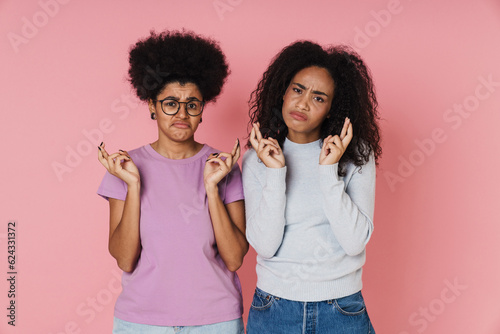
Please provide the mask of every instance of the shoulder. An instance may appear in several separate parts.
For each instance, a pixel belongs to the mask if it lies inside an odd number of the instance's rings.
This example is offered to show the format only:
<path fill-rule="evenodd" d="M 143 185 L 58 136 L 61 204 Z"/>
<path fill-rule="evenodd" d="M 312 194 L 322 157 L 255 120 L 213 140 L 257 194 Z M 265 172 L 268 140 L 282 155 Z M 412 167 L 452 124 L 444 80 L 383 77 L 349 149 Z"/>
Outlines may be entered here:
<path fill-rule="evenodd" d="M 145 159 L 148 155 L 147 150 L 148 152 L 148 146 L 151 147 L 149 146 L 151 145 L 147 144 L 131 150 L 129 150 L 127 151 L 132 158 L 133 159 Z"/>
<path fill-rule="evenodd" d="M 207 157 L 213 153 L 218 153 L 222 152 L 222 150 L 215 148 L 207 144 L 203 144 L 203 146 L 201 150 L 200 149 L 200 154 L 201 152 L 203 156 L 207 156 Z"/>

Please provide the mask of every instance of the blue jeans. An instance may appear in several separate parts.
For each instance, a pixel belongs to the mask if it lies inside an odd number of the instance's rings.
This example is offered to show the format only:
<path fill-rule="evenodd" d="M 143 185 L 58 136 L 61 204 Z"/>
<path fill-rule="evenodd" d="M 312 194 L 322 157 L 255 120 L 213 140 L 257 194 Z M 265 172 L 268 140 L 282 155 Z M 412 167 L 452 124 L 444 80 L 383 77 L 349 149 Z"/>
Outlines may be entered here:
<path fill-rule="evenodd" d="M 361 292 L 342 298 L 317 302 L 305 302 L 293 301 L 277 297 L 256 288 L 249 314 L 247 326 L 247 334 L 362 334 L 374 334 L 375 332 L 368 316 Z"/>
<path fill-rule="evenodd" d="M 178 334 L 223 334 L 244 334 L 244 326 L 241 318 L 229 321 L 206 325 L 196 326 L 157 326 L 133 323 L 121 320 L 115 317 L 114 319 L 113 334 Z"/>

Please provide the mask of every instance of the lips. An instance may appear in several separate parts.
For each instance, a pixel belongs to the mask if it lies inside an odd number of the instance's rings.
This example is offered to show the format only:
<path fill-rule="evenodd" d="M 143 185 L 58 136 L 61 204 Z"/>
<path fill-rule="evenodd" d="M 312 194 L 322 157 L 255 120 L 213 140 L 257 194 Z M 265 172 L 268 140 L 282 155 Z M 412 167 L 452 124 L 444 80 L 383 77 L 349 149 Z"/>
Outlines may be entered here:
<path fill-rule="evenodd" d="M 189 123 L 181 122 L 176 122 L 171 125 L 177 128 L 180 128 L 185 129 L 190 127 Z"/>
<path fill-rule="evenodd" d="M 302 113 L 296 111 L 292 111 L 290 114 L 291 117 L 296 120 L 301 121 L 306 121 L 308 119 L 306 115 Z"/>

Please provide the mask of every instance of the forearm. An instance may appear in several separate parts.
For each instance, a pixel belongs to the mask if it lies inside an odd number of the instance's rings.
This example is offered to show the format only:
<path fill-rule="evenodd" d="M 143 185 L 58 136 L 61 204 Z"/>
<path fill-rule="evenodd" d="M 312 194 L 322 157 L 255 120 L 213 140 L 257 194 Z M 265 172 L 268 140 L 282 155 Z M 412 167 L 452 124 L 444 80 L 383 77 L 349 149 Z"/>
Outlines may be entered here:
<path fill-rule="evenodd" d="M 218 187 L 207 189 L 207 194 L 208 206 L 211 218 L 218 251 L 222 259 L 230 271 L 236 271 L 243 264 L 243 258 L 247 252 L 249 247 L 244 232 L 244 203 L 238 205 L 241 209 L 235 215 L 243 226 L 241 230 L 233 221 L 219 194 Z"/>
<path fill-rule="evenodd" d="M 341 246 L 348 255 L 354 256 L 359 254 L 364 250 L 367 243 L 371 236 L 373 229 L 373 215 L 375 191 L 375 181 L 374 166 L 364 165 L 362 171 L 362 175 L 355 171 L 348 186 L 350 195 L 345 189 L 344 181 L 339 179 L 337 172 L 337 166 L 320 166 L 320 179 L 321 189 L 324 200 L 323 205 L 324 211 L 329 221 L 334 234 Z"/>
<path fill-rule="evenodd" d="M 340 193 L 330 196 L 336 200 L 326 200 L 324 206 L 325 211 L 335 236 L 341 246 L 348 255 L 353 256 L 360 254 L 364 250 L 373 230 L 373 223 L 371 219 L 356 206 L 345 192 L 335 189 Z M 338 205 L 333 205 L 334 201 Z"/>
<path fill-rule="evenodd" d="M 110 236 L 109 243 L 109 250 L 111 254 L 116 260 L 119 267 L 126 272 L 130 272 L 134 270 L 141 251 L 140 232 L 140 185 L 135 185 L 133 186 L 129 186 L 123 208 L 123 212 L 117 226 L 116 227 Z"/>
<path fill-rule="evenodd" d="M 247 239 L 259 255 L 265 258 L 270 258 L 274 256 L 281 245 L 283 239 L 285 226 L 286 186 L 285 182 L 286 172 L 286 167 L 278 169 L 266 168 L 263 183 L 263 185 L 250 168 L 243 169 L 243 180 L 245 193 L 247 225 Z"/>

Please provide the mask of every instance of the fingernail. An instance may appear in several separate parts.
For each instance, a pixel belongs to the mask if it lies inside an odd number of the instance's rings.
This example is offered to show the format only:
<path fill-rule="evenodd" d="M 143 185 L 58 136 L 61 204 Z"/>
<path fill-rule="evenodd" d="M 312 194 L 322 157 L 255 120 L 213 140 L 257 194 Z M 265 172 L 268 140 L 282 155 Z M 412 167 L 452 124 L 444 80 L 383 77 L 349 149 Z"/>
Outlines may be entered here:
<path fill-rule="evenodd" d="M 123 150 L 119 149 L 120 152 L 125 152 Z"/>
<path fill-rule="evenodd" d="M 103 144 L 103 142 L 100 142 L 102 143 L 98 146 L 102 146 Z"/>
<path fill-rule="evenodd" d="M 214 156 L 217 158 L 218 157 L 220 153 L 218 153 Z"/>
<path fill-rule="evenodd" d="M 99 146 L 98 147 L 98 148 L 101 152 L 101 147 Z"/>
<path fill-rule="evenodd" d="M 237 147 L 241 146 L 240 145 L 240 142 L 238 137 L 237 139 Z"/>

